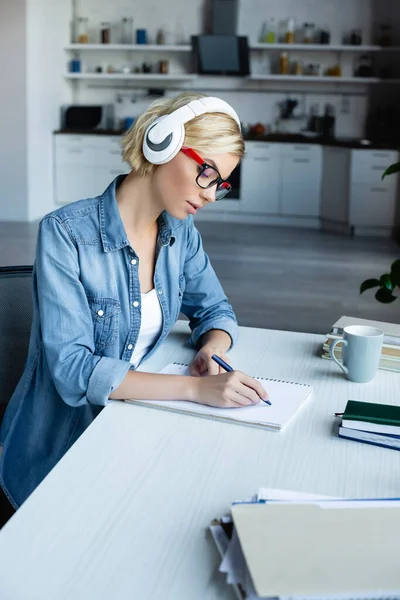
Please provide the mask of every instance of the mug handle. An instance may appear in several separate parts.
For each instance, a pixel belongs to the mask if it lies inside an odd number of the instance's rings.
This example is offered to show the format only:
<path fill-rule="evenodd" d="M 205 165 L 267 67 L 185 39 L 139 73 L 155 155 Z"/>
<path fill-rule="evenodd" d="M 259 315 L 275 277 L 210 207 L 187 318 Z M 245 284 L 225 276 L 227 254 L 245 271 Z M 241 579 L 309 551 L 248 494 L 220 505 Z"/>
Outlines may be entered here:
<path fill-rule="evenodd" d="M 336 357 L 334 353 L 335 348 L 338 343 L 342 343 L 344 345 L 343 346 L 348 344 L 347 340 L 341 339 L 337 339 L 331 344 L 329 349 L 330 355 L 332 359 L 343 371 L 347 376 L 348 374 L 348 368 L 341 363 Z"/>

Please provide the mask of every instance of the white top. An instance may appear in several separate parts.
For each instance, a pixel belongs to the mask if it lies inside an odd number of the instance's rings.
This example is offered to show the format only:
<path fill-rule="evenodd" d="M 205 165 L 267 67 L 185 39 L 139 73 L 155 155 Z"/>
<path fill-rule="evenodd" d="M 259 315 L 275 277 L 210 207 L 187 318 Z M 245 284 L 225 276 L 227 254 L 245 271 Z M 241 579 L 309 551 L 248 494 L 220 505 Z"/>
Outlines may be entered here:
<path fill-rule="evenodd" d="M 131 357 L 130 361 L 136 369 L 143 358 L 156 342 L 161 333 L 163 322 L 163 316 L 161 307 L 156 290 L 154 288 L 146 294 L 141 294 L 141 323 L 139 336 Z"/>
<path fill-rule="evenodd" d="M 220 558 L 207 529 L 212 519 L 228 513 L 231 501 L 248 498 L 262 486 L 346 497 L 399 496 L 400 452 L 340 439 L 334 412 L 343 412 L 348 399 L 398 404 L 400 374 L 380 369 L 372 383 L 360 384 L 347 381 L 335 363 L 316 356 L 325 336 L 240 327 L 240 342 L 229 354 L 233 366 L 252 375 L 309 383 L 314 387 L 314 395 L 283 431 L 279 433 L 115 401 L 111 401 L 0 532 L 0 598 L 10 600 L 88 600 L 126 600 L 131 598 L 158 600 L 235 600 L 235 593 L 218 572 Z M 187 321 L 178 321 L 165 342 L 139 370 L 157 372 L 170 362 L 189 362 L 195 353 L 187 344 L 189 329 Z"/>

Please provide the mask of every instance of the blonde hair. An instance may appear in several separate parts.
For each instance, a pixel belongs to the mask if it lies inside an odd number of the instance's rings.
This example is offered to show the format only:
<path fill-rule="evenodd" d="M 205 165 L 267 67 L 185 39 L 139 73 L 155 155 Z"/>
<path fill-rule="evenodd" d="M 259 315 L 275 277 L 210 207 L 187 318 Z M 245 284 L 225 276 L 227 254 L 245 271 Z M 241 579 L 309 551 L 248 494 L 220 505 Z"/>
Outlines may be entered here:
<path fill-rule="evenodd" d="M 232 117 L 223 113 L 206 113 L 193 119 L 185 124 L 185 132 L 184 145 L 193 148 L 201 154 L 218 154 L 229 153 L 242 158 L 244 154 L 244 145 L 243 138 L 237 123 Z M 123 158 L 138 175 L 145 176 L 153 172 L 156 166 L 146 160 L 142 150 L 143 139 L 148 126 L 152 124 L 157 117 L 169 114 L 193 100 L 205 97 L 205 94 L 193 93 L 183 93 L 173 98 L 164 98 L 154 101 L 142 115 L 136 120 L 134 124 L 125 134 L 122 139 Z"/>

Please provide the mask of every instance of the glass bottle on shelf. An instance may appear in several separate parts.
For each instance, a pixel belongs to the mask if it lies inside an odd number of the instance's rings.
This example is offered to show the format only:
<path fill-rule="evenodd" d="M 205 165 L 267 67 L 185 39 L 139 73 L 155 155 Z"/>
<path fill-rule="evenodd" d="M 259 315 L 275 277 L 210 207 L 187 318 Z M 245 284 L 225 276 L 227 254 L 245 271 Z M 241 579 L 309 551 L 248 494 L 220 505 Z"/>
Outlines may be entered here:
<path fill-rule="evenodd" d="M 280 74 L 283 75 L 287 75 L 289 71 L 289 64 L 288 53 L 286 52 L 282 52 L 280 56 Z"/>
<path fill-rule="evenodd" d="M 285 43 L 289 44 L 293 44 L 295 41 L 295 19 L 290 17 L 287 21 L 287 25 L 285 39 Z"/>
<path fill-rule="evenodd" d="M 104 44 L 109 44 L 110 42 L 110 23 L 108 22 L 102 22 L 101 25 L 101 43 Z"/>
<path fill-rule="evenodd" d="M 124 44 L 133 44 L 133 19 L 130 17 L 126 17 L 122 19 L 121 30 L 121 43 Z"/>
<path fill-rule="evenodd" d="M 83 44 L 88 43 L 88 18 L 84 17 L 78 17 L 76 23 L 76 43 Z"/>
<path fill-rule="evenodd" d="M 270 18 L 268 22 L 267 33 L 266 38 L 266 42 L 271 44 L 276 43 L 277 39 L 277 23 L 275 18 Z"/>
<path fill-rule="evenodd" d="M 312 23 L 304 23 L 303 27 L 304 35 L 303 39 L 303 43 L 308 44 L 312 44 L 314 41 L 314 33 L 315 25 Z"/>
<path fill-rule="evenodd" d="M 268 32 L 267 23 L 265 22 L 263 22 L 260 35 L 259 38 L 259 42 L 262 43 L 266 43 L 267 41 Z"/>

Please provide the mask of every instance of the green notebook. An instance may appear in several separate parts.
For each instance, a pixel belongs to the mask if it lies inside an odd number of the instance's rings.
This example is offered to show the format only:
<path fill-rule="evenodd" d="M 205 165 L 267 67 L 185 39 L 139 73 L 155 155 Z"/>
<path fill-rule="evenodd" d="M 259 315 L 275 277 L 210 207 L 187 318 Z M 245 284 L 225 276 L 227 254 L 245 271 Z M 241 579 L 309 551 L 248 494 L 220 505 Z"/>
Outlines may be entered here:
<path fill-rule="evenodd" d="M 400 435 L 400 406 L 349 400 L 342 417 L 342 426 L 348 428 L 387 434 L 392 435 Z"/>

